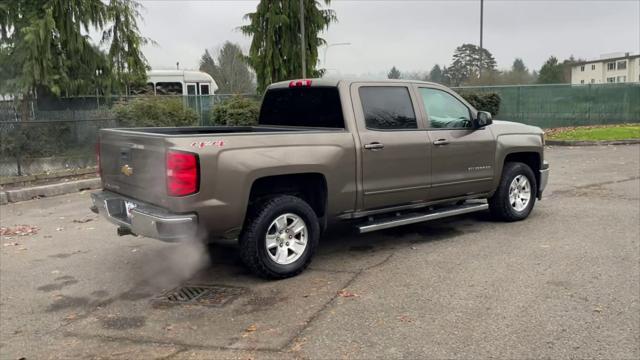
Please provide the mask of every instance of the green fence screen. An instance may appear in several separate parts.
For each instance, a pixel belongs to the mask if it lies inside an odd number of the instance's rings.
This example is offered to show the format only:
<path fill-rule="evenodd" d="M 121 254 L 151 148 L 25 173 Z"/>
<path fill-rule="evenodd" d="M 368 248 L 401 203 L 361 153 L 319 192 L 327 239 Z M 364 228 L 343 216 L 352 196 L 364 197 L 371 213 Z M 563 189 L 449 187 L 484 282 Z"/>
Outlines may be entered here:
<path fill-rule="evenodd" d="M 453 88 L 459 92 L 496 92 L 501 98 L 499 114 L 494 114 L 495 119 L 514 121 L 533 125 L 545 128 L 602 124 L 629 123 L 640 123 L 640 83 L 625 83 L 623 84 L 599 84 L 577 85 L 564 84 L 554 85 L 496 86 L 468 87 Z"/>

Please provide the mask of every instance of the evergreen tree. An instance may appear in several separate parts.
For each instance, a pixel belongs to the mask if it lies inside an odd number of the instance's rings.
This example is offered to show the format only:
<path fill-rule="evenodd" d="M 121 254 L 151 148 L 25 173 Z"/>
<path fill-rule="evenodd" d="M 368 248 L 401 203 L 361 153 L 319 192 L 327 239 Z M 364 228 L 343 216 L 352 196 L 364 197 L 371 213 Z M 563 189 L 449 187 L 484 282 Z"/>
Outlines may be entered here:
<path fill-rule="evenodd" d="M 524 63 L 524 61 L 520 58 L 516 58 L 513 63 L 511 71 L 515 73 L 528 73 L 528 70 Z"/>
<path fill-rule="evenodd" d="M 201 57 L 199 64 L 199 70 L 207 73 L 213 77 L 213 73 L 214 75 L 216 71 L 216 65 L 214 60 L 209 51 L 205 49 L 205 52 Z"/>
<path fill-rule="evenodd" d="M 563 65 L 559 63 L 557 58 L 555 56 L 551 56 L 543 65 L 539 72 L 538 79 L 538 83 L 543 84 L 556 84 L 564 82 Z"/>
<path fill-rule="evenodd" d="M 534 78 L 531 74 L 521 58 L 516 58 L 513 63 L 511 69 L 502 73 L 498 82 L 498 83 L 503 84 L 516 85 L 533 83 Z"/>
<path fill-rule="evenodd" d="M 249 24 L 239 27 L 245 35 L 252 36 L 252 42 L 247 61 L 256 73 L 258 91 L 262 92 L 270 83 L 302 77 L 301 50 L 300 6 L 298 0 L 261 0 L 254 13 L 245 14 L 245 18 L 249 20 Z M 319 33 L 327 29 L 331 23 L 337 20 L 335 13 L 332 9 L 321 9 L 321 1 L 326 5 L 330 5 L 330 0 L 317 1 L 313 0 L 306 0 L 303 9 L 305 22 L 305 42 L 306 72 L 308 77 L 317 77 L 323 75 L 323 70 L 316 69 L 318 58 L 318 47 L 325 44 L 324 40 L 319 37 Z"/>
<path fill-rule="evenodd" d="M 399 71 L 394 65 L 387 75 L 388 79 L 400 79 L 401 75 L 400 71 Z"/>
<path fill-rule="evenodd" d="M 478 78 L 479 70 L 481 69 L 483 73 L 490 73 L 496 70 L 496 62 L 492 54 L 486 49 L 481 49 L 477 46 L 472 44 L 464 44 L 455 49 L 452 65 L 449 68 L 452 83 L 456 86 L 474 78 Z"/>
<path fill-rule="evenodd" d="M 94 94 L 98 88 L 104 92 L 114 90 L 123 91 L 128 84 L 141 79 L 147 68 L 147 63 L 140 49 L 148 40 L 140 36 L 136 23 L 138 16 L 139 4 L 133 0 L 111 0 L 108 4 L 100 0 L 50 1 L 15 0 L 0 4 L 0 87 L 0 92 L 16 94 L 27 100 L 39 92 L 65 95 Z M 110 51 L 106 54 L 86 35 L 90 30 L 103 31 L 102 42 Z"/>
<path fill-rule="evenodd" d="M 142 52 L 142 47 L 153 41 L 142 36 L 137 24 L 137 19 L 141 17 L 140 12 L 141 5 L 133 0 L 110 0 L 107 9 L 107 16 L 112 24 L 108 29 L 103 32 L 102 43 L 109 43 L 108 58 L 112 68 L 112 79 L 114 88 L 117 92 L 128 91 L 131 85 L 140 85 L 145 83 L 147 77 L 146 72 L 149 68 L 147 61 Z"/>
<path fill-rule="evenodd" d="M 428 79 L 433 82 L 440 83 L 442 83 L 443 73 L 443 72 L 439 65 L 435 64 L 429 73 Z"/>
<path fill-rule="evenodd" d="M 239 45 L 227 41 L 223 45 L 218 53 L 217 60 L 217 64 L 213 59 L 207 49 L 200 60 L 200 70 L 209 73 L 214 79 L 218 86 L 218 93 L 225 94 L 241 94 L 254 92 L 253 75 L 248 67 L 246 60 Z"/>

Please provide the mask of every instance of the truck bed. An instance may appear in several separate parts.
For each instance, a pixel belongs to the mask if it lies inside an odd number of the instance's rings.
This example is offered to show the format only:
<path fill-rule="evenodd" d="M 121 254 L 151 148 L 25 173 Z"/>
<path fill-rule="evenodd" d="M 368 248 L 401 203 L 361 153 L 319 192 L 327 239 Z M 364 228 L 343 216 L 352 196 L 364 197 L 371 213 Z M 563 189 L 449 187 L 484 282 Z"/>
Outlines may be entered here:
<path fill-rule="evenodd" d="M 299 132 L 322 131 L 344 131 L 344 129 L 328 128 L 301 127 L 281 126 L 201 126 L 196 127 L 166 127 L 144 128 L 130 128 L 110 129 L 131 133 L 145 133 L 157 135 L 176 136 L 186 136 L 190 135 L 197 136 L 201 136 L 211 134 L 225 134 L 248 133 L 261 133 L 284 132 Z"/>

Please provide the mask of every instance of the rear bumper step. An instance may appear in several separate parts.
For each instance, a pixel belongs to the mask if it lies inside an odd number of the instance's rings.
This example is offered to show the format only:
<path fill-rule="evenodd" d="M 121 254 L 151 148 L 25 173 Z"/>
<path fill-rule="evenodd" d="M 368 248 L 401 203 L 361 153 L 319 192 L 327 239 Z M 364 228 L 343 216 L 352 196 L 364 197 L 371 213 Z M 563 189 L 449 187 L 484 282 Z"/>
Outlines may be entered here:
<path fill-rule="evenodd" d="M 412 213 L 399 216 L 370 221 L 358 226 L 359 233 L 366 233 L 394 227 L 406 225 L 433 220 L 451 216 L 459 215 L 469 213 L 486 210 L 488 209 L 488 204 L 484 203 L 467 203 L 469 204 L 454 205 L 433 210 L 428 212 Z"/>

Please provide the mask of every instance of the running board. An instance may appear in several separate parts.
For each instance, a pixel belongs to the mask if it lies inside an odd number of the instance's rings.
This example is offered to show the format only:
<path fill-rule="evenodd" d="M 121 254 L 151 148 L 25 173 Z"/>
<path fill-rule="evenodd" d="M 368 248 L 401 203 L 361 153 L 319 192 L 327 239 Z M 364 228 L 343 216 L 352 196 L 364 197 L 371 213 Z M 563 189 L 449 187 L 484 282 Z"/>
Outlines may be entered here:
<path fill-rule="evenodd" d="M 438 219 L 458 215 L 481 211 L 489 209 L 487 203 L 476 204 L 464 204 L 442 208 L 426 213 L 415 213 L 389 218 L 382 219 L 377 221 L 371 221 L 358 226 L 359 233 L 366 233 L 389 228 Z"/>

